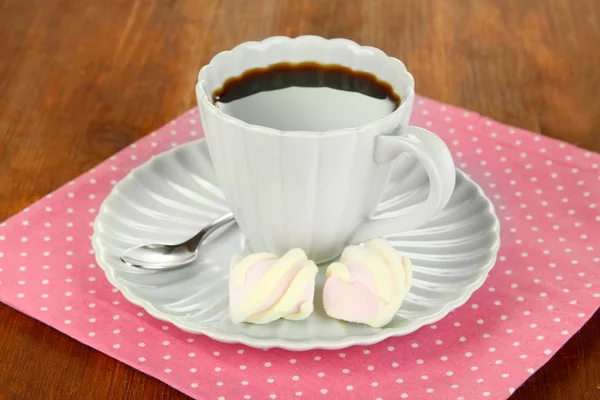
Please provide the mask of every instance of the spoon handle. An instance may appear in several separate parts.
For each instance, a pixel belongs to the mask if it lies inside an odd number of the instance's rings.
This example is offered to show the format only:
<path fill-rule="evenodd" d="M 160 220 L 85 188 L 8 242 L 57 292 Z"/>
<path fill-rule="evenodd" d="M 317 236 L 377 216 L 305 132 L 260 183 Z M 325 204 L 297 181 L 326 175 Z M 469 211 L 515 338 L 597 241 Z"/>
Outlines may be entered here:
<path fill-rule="evenodd" d="M 200 231 L 194 236 L 187 240 L 184 244 L 190 251 L 195 251 L 202 241 L 208 236 L 216 230 L 225 225 L 233 221 L 234 217 L 233 213 L 228 213 L 218 218 L 210 223 L 204 228 Z"/>

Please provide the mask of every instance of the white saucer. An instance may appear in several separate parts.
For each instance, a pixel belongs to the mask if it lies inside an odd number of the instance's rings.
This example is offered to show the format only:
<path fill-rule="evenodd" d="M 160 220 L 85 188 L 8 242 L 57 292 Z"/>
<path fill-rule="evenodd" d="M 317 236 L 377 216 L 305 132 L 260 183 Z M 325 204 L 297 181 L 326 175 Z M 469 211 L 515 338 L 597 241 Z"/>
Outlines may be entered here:
<path fill-rule="evenodd" d="M 291 350 L 304 350 L 317 348 L 332 349 L 376 343 L 388 337 L 406 335 L 427 324 L 434 323 L 465 302 L 483 283 L 495 262 L 499 245 L 499 223 L 492 205 L 480 188 L 462 172 L 457 170 L 456 188 L 446 209 L 432 221 L 417 230 L 388 237 L 394 246 L 412 259 L 414 271 L 413 285 L 398 314 L 389 325 L 381 329 L 329 319 L 323 310 L 320 298 L 325 268 L 321 268 L 317 284 L 315 312 L 305 321 L 277 321 L 266 325 L 232 324 L 228 319 L 228 272 L 231 256 L 243 253 L 243 239 L 236 225 L 217 233 L 202 246 L 200 259 L 188 267 L 166 272 L 148 272 L 127 266 L 120 261 L 120 256 L 127 247 L 153 242 L 176 243 L 193 235 L 205 224 L 228 211 L 216 180 L 206 141 L 198 140 L 161 154 L 136 169 L 116 185 L 104 202 L 94 224 L 93 244 L 98 264 L 105 272 L 108 279 L 129 301 L 142 307 L 156 318 L 167 321 L 188 332 L 203 334 L 221 342 L 236 342 L 259 348 L 279 347 Z M 398 211 L 424 200 L 428 191 L 428 179 L 423 169 L 409 156 L 397 160 L 392 172 L 386 193 L 376 215 Z"/>

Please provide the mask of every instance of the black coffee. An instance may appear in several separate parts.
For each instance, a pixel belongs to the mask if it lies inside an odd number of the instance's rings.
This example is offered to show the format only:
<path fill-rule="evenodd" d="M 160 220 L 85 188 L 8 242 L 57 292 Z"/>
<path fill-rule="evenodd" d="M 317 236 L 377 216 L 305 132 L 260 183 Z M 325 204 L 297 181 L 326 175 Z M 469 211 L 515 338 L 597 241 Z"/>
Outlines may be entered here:
<path fill-rule="evenodd" d="M 297 64 L 283 63 L 275 64 L 265 68 L 258 68 L 246 71 L 240 76 L 228 79 L 221 88 L 214 91 L 212 95 L 213 102 L 226 113 L 251 124 L 265 126 L 281 130 L 310 131 L 324 131 L 359 126 L 387 116 L 399 107 L 401 100 L 390 85 L 369 73 L 357 71 L 338 65 L 324 65 L 313 62 L 305 62 Z"/>
<path fill-rule="evenodd" d="M 369 73 L 358 71 L 339 65 L 324 65 L 313 62 L 294 63 L 278 63 L 265 68 L 257 68 L 246 71 L 240 76 L 228 79 L 222 87 L 213 92 L 212 97 L 213 103 L 228 103 L 257 93 L 284 89 L 293 87 L 327 88 L 358 93 L 378 99 L 386 99 L 394 103 L 397 109 L 401 100 L 389 83 L 380 80 L 375 76 Z"/>

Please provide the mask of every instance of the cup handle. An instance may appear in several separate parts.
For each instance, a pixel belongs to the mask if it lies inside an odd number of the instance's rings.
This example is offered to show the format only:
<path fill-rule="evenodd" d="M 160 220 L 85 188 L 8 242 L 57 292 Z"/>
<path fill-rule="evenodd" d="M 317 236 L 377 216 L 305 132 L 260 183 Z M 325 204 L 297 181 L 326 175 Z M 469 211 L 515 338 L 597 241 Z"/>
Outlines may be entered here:
<path fill-rule="evenodd" d="M 417 228 L 431 219 L 444 208 L 451 196 L 454 189 L 456 177 L 454 163 L 450 151 L 444 142 L 437 136 L 428 130 L 414 126 L 402 127 L 402 136 L 392 135 L 379 135 L 376 140 L 374 159 L 376 163 L 383 164 L 391 162 L 402 153 L 408 153 L 414 156 L 424 167 L 428 175 L 430 184 L 430 191 L 426 200 L 409 213 L 382 218 L 371 219 L 359 227 L 352 236 L 350 242 L 355 244 L 363 242 L 372 238 L 398 233 Z"/>

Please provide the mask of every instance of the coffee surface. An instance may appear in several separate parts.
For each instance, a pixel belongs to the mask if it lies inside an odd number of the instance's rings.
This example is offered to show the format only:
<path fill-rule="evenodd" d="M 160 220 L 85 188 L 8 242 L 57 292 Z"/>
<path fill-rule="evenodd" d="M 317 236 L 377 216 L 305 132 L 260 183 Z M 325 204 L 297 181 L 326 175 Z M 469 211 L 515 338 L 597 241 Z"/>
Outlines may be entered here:
<path fill-rule="evenodd" d="M 390 84 L 379 79 L 372 74 L 355 70 L 339 65 L 326 65 L 313 62 L 293 63 L 279 63 L 267 67 L 248 70 L 239 76 L 227 79 L 221 87 L 213 92 L 212 99 L 214 104 L 228 114 L 248 123 L 283 130 L 318 131 L 356 127 L 387 116 L 399 107 L 401 100 Z"/>
<path fill-rule="evenodd" d="M 223 86 L 215 91 L 212 96 L 213 103 L 228 103 L 257 93 L 295 87 L 327 88 L 358 93 L 378 99 L 387 99 L 395 104 L 397 108 L 400 104 L 400 98 L 393 90 L 390 84 L 379 79 L 374 75 L 366 72 L 358 71 L 339 65 L 326 65 L 313 62 L 293 63 L 279 63 L 263 68 L 257 68 L 246 71 L 240 76 L 228 79 Z"/>

